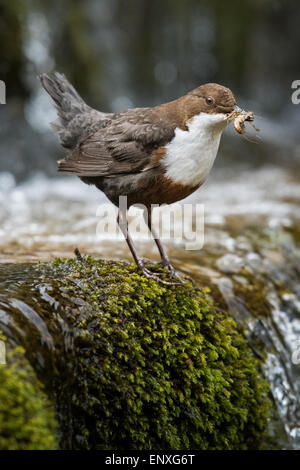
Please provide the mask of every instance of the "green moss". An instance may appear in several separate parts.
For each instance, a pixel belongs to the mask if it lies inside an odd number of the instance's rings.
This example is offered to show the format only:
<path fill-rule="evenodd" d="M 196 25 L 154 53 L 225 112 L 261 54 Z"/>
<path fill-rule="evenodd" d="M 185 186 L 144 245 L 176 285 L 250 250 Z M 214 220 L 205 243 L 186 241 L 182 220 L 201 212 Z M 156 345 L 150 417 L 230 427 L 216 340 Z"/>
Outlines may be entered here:
<path fill-rule="evenodd" d="M 46 396 L 41 384 L 37 379 L 33 369 L 25 358 L 24 351 L 20 346 L 12 350 L 8 350 L 7 355 L 7 364 L 0 364 L 0 450 L 37 450 L 54 449 L 57 447 L 56 429 L 56 423 L 53 409 Z M 5 339 L 0 333 L 0 340 Z"/>
<path fill-rule="evenodd" d="M 61 303 L 56 313 L 67 320 L 74 333 L 74 349 L 71 361 L 72 376 L 67 378 L 61 370 L 61 385 L 57 387 L 58 411 L 62 430 L 72 415 L 72 429 L 66 430 L 60 445 L 64 448 L 88 449 L 256 449 L 262 446 L 270 405 L 267 386 L 259 372 L 259 364 L 253 356 L 245 339 L 232 319 L 223 311 L 216 309 L 206 290 L 201 290 L 189 283 L 182 287 L 163 287 L 139 274 L 134 266 L 121 263 L 98 261 L 88 258 L 82 262 L 75 260 L 58 260 L 52 265 L 41 265 L 43 280 L 48 286 L 48 294 Z M 39 299 L 39 308 L 43 309 L 43 300 Z M 57 281 L 53 282 L 53 272 Z"/>
<path fill-rule="evenodd" d="M 199 275 L 198 273 L 197 279 L 200 284 L 201 285 L 206 286 L 205 288 L 207 293 L 209 293 L 213 300 L 214 306 L 214 308 L 221 309 L 226 312 L 228 307 L 225 300 L 225 299 L 216 283 L 212 280 L 209 276 L 201 274 Z"/>

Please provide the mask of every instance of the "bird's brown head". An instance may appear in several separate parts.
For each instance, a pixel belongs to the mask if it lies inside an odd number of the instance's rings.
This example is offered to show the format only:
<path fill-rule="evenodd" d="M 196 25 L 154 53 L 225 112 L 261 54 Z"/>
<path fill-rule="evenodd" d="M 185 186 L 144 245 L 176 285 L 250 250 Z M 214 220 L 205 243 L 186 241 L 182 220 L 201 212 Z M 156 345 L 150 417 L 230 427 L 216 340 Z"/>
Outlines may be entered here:
<path fill-rule="evenodd" d="M 208 125 L 210 121 L 212 126 L 221 122 L 227 123 L 226 119 L 233 111 L 238 110 L 235 98 L 231 90 L 223 86 L 213 83 L 207 83 L 196 88 L 180 98 L 174 101 L 159 106 L 160 113 L 165 113 L 172 122 L 177 126 L 183 129 L 187 129 L 188 123 L 196 116 L 202 113 L 210 115 L 212 119 L 208 121 Z"/>
<path fill-rule="evenodd" d="M 208 83 L 203 85 L 202 85 L 188 93 L 185 97 L 186 104 L 189 110 L 190 117 L 201 113 L 214 114 L 230 114 L 236 105 L 236 100 L 231 90 L 223 86 L 213 83 Z"/>

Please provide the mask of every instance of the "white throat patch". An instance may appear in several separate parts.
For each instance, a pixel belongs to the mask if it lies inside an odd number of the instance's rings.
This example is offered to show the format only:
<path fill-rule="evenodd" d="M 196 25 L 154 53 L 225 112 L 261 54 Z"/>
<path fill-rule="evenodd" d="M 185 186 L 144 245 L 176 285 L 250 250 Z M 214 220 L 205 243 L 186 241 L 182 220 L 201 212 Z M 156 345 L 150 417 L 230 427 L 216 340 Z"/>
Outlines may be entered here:
<path fill-rule="evenodd" d="M 218 149 L 222 132 L 227 124 L 226 117 L 222 114 L 211 114 L 201 113 L 194 117 L 187 126 L 189 130 L 185 131 L 178 128 L 175 129 L 175 135 L 171 142 L 166 146 L 166 155 L 162 162 L 166 168 L 166 176 L 179 183 L 191 186 L 196 186 L 204 182 L 212 167 L 217 154 Z"/>

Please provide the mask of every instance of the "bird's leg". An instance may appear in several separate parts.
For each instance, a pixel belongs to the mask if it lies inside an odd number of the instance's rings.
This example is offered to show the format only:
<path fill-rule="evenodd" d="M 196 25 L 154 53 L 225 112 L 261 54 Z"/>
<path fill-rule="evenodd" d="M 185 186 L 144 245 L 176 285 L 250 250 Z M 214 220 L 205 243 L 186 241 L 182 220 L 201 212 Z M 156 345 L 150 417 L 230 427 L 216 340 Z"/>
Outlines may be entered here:
<path fill-rule="evenodd" d="M 170 273 L 172 278 L 174 277 L 178 278 L 183 284 L 183 282 L 181 278 L 172 265 L 170 261 L 166 251 L 159 238 L 152 224 L 152 215 L 151 208 L 147 208 L 144 212 L 144 219 L 153 237 L 161 257 L 161 262 L 162 266 L 166 267 Z"/>
<path fill-rule="evenodd" d="M 141 271 L 147 279 L 152 279 L 164 285 L 173 285 L 176 283 L 172 282 L 165 281 L 159 278 L 159 274 L 154 273 L 147 269 L 144 264 L 142 260 L 138 255 L 133 243 L 131 236 L 128 230 L 128 224 L 126 216 L 120 209 L 117 218 L 117 222 L 126 240 L 128 246 L 136 264 Z"/>
<path fill-rule="evenodd" d="M 128 223 L 125 215 L 120 211 L 119 210 L 117 218 L 117 222 L 125 238 L 131 253 L 137 266 L 142 269 L 143 265 L 142 261 L 139 257 L 135 248 L 131 237 L 128 230 Z"/>

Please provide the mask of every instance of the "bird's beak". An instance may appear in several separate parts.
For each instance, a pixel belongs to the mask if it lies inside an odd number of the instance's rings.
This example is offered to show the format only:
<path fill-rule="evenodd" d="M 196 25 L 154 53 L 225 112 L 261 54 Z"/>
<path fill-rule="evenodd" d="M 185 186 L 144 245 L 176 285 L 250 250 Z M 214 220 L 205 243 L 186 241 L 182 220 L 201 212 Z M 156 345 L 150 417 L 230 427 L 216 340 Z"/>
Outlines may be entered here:
<path fill-rule="evenodd" d="M 236 104 L 234 107 L 234 112 L 237 112 L 241 114 L 245 114 L 243 115 L 247 114 L 246 111 L 245 111 L 238 106 Z M 250 116 L 245 120 L 249 121 L 253 121 L 254 119 L 254 117 L 253 116 Z"/>

